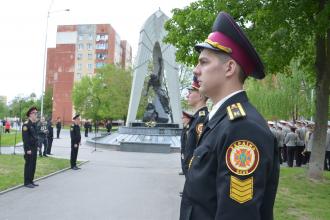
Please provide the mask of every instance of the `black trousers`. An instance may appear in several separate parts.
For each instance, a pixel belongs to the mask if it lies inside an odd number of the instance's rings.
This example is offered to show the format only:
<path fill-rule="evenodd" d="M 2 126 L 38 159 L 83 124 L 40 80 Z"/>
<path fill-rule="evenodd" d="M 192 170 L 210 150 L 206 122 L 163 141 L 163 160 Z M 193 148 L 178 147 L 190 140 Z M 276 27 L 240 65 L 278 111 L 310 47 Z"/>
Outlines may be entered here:
<path fill-rule="evenodd" d="M 283 162 L 287 162 L 287 147 L 284 143 L 283 149 L 282 147 L 282 152 Z"/>
<path fill-rule="evenodd" d="M 88 128 L 86 129 L 85 127 L 85 137 L 88 137 Z"/>
<path fill-rule="evenodd" d="M 292 167 L 293 166 L 293 162 L 296 149 L 296 147 L 294 146 L 291 146 L 287 147 L 287 163 L 289 167 Z"/>
<path fill-rule="evenodd" d="M 39 155 L 46 155 L 46 154 L 48 150 L 48 138 L 44 137 L 46 138 L 41 138 L 39 144 L 39 148 L 40 146 L 39 151 Z M 42 146 L 44 146 L 43 154 L 42 152 Z"/>
<path fill-rule="evenodd" d="M 59 138 L 60 134 L 60 132 L 61 128 L 58 129 L 57 127 L 57 138 Z"/>
<path fill-rule="evenodd" d="M 279 147 L 279 155 L 278 153 L 279 157 L 279 161 L 281 165 L 283 162 L 283 154 L 282 156 L 283 147 Z"/>
<path fill-rule="evenodd" d="M 325 170 L 330 171 L 330 151 L 326 151 L 325 155 L 324 168 Z"/>
<path fill-rule="evenodd" d="M 32 150 L 32 152 L 31 154 L 27 154 L 25 151 L 24 157 L 25 161 L 24 170 L 24 183 L 25 185 L 33 183 L 34 175 L 35 175 L 36 165 L 37 154 L 37 150 Z"/>
<path fill-rule="evenodd" d="M 53 144 L 53 138 L 48 138 L 48 145 L 47 150 L 47 154 L 51 154 L 52 142 Z"/>
<path fill-rule="evenodd" d="M 305 164 L 309 163 L 311 152 L 310 151 L 306 151 L 304 154 L 303 160 L 303 164 Z"/>
<path fill-rule="evenodd" d="M 74 147 L 74 145 L 75 144 L 71 143 L 71 155 L 70 160 L 71 168 L 75 167 L 76 165 L 77 158 L 79 146 L 77 143 L 78 147 Z"/>
<path fill-rule="evenodd" d="M 296 162 L 296 166 L 299 167 L 301 166 L 303 162 L 303 158 L 304 156 L 302 155 L 303 149 L 304 151 L 305 146 L 296 146 L 295 157 Z"/>

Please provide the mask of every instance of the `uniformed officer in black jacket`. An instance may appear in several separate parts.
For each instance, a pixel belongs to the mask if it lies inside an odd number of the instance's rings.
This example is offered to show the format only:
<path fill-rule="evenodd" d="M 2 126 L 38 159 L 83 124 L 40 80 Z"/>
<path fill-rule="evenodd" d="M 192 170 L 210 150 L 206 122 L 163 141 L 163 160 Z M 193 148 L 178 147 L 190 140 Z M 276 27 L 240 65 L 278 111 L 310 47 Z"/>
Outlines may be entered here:
<path fill-rule="evenodd" d="M 200 86 L 199 91 L 211 99 L 214 105 L 208 116 L 208 121 L 205 125 L 192 159 L 189 166 L 181 204 L 180 220 L 273 220 L 273 207 L 277 189 L 279 173 L 278 149 L 276 145 L 276 139 L 270 131 L 266 122 L 254 107 L 250 104 L 243 88 L 244 81 L 248 75 L 258 79 L 264 78 L 264 68 L 260 58 L 244 33 L 229 14 L 221 12 L 217 17 L 212 28 L 212 32 L 204 42 L 195 46 L 196 50 L 200 53 L 198 63 L 194 70 Z"/>
<path fill-rule="evenodd" d="M 52 154 L 51 151 L 53 140 L 53 135 L 54 131 L 53 133 L 54 130 L 53 125 L 51 119 L 49 119 L 47 124 L 48 126 L 48 136 L 47 134 L 48 143 L 47 154 L 50 155 Z"/>
<path fill-rule="evenodd" d="M 37 155 L 38 141 L 37 132 L 35 123 L 37 119 L 37 108 L 35 107 L 31 107 L 27 112 L 28 121 L 25 122 L 22 127 L 22 135 L 24 150 L 24 157 L 25 161 L 24 172 L 24 186 L 29 188 L 33 188 L 39 185 L 33 182 L 36 166 Z"/>
<path fill-rule="evenodd" d="M 73 117 L 74 122 L 71 126 L 70 128 L 71 146 L 71 158 L 70 156 L 71 169 L 76 170 L 81 168 L 77 167 L 76 163 L 79 147 L 80 143 L 81 145 L 81 140 L 80 125 L 79 127 L 80 121 L 80 116 L 78 113 L 77 115 Z"/>
<path fill-rule="evenodd" d="M 187 132 L 187 138 L 185 146 L 184 155 L 184 174 L 186 175 L 188 170 L 189 164 L 193 155 L 194 150 L 196 149 L 197 143 L 203 130 L 204 122 L 208 114 L 208 110 L 206 106 L 207 97 L 203 95 L 199 92 L 199 85 L 195 76 L 194 78 L 191 87 L 189 88 L 189 92 L 187 96 L 187 100 L 188 104 L 195 112 L 192 116 L 189 124 L 189 128 Z"/>
<path fill-rule="evenodd" d="M 192 117 L 192 115 L 185 111 L 183 111 L 182 114 L 182 119 L 183 127 L 180 140 L 181 144 L 181 160 L 182 174 L 181 172 L 178 174 L 182 175 L 186 175 L 185 154 L 186 149 L 188 132 L 190 124 Z"/>

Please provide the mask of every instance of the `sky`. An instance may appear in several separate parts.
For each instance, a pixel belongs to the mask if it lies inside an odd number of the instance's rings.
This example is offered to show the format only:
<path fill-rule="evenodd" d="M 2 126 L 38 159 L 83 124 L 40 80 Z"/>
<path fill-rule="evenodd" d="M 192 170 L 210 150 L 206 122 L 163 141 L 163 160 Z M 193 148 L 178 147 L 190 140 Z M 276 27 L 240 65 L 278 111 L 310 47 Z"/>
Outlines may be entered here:
<path fill-rule="evenodd" d="M 12 0 L 8 1 L 2 1 L 0 11 L 0 23 L 1 27 L 0 42 L 1 46 L 0 61 L 0 96 L 7 96 L 8 103 L 16 96 L 28 96 L 33 92 L 39 97 L 42 91 L 43 72 L 47 17 L 48 10 L 51 12 L 48 19 L 47 42 L 47 47 L 56 47 L 56 33 L 57 25 L 80 24 L 102 24 L 107 23 L 111 24 L 120 36 L 122 40 L 127 40 L 132 47 L 134 59 L 137 52 L 137 48 L 140 30 L 147 18 L 160 8 L 167 16 L 171 17 L 171 10 L 174 8 L 182 8 L 189 5 L 194 0 L 93 0 L 89 1 L 85 0 Z M 69 12 L 63 11 L 70 8 Z"/>

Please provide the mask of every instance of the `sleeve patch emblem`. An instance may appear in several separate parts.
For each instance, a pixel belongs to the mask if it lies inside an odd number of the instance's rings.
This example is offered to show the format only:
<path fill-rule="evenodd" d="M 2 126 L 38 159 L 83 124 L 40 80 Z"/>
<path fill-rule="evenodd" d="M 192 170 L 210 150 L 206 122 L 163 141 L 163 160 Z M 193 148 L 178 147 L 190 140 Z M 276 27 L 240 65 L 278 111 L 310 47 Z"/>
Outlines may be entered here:
<path fill-rule="evenodd" d="M 197 124 L 196 128 L 196 132 L 199 136 L 202 132 L 203 130 L 203 123 L 198 123 L 200 124 Z"/>
<path fill-rule="evenodd" d="M 22 129 L 23 131 L 27 131 L 28 130 L 27 126 L 24 125 Z"/>
<path fill-rule="evenodd" d="M 241 176 L 245 176 L 250 174 L 254 172 L 257 167 L 259 163 L 259 153 L 258 149 L 255 144 L 247 140 L 240 140 L 232 143 L 229 147 L 226 152 L 226 164 L 230 171 L 236 174 Z"/>
<path fill-rule="evenodd" d="M 230 198 L 231 198 L 241 204 L 246 202 L 252 199 L 253 197 L 253 177 L 247 178 L 249 179 L 241 180 L 233 176 L 231 176 L 230 179 Z"/>

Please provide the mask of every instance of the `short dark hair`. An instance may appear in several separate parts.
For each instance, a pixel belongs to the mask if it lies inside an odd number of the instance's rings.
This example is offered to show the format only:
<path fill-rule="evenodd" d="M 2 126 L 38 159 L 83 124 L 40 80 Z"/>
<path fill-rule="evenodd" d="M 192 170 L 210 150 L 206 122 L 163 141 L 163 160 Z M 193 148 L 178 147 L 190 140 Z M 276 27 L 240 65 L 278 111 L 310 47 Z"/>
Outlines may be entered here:
<path fill-rule="evenodd" d="M 221 51 L 215 51 L 215 53 L 219 55 L 220 59 L 224 62 L 226 62 L 230 60 L 230 59 L 234 60 L 230 55 Z M 241 66 L 235 61 L 237 64 L 239 68 L 239 72 L 238 74 L 239 80 L 243 85 L 245 81 L 247 77 L 247 76 L 244 72 Z"/>

